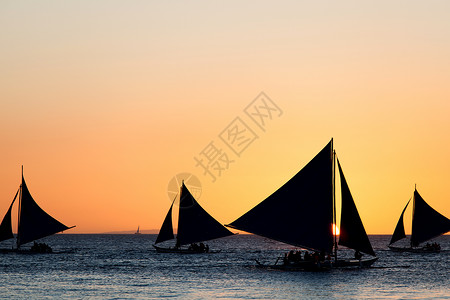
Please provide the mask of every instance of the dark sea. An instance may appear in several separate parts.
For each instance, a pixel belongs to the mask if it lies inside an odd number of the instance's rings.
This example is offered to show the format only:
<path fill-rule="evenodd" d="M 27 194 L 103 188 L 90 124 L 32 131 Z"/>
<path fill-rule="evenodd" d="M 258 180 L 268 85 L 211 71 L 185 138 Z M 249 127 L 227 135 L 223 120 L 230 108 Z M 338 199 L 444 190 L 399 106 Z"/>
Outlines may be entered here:
<path fill-rule="evenodd" d="M 263 263 L 274 263 L 277 258 L 293 247 L 256 236 L 242 234 L 208 242 L 210 249 L 222 251 L 214 254 L 161 254 L 154 251 L 152 246 L 157 235 L 144 234 L 138 235 L 84 234 L 59 234 L 41 240 L 60 253 L 40 254 L 0 253 L 0 299 L 142 299 L 171 298 L 194 299 L 350 299 L 450 299 L 450 278 L 449 274 L 450 252 L 450 236 L 442 236 L 434 241 L 441 243 L 442 253 L 419 254 L 390 252 L 387 247 L 390 236 L 372 235 L 370 239 L 379 259 L 372 267 L 367 269 L 335 270 L 323 272 L 302 272 L 267 270 L 255 267 L 255 258 Z M 0 248 L 11 248 L 12 241 L 0 242 Z M 340 256 L 352 256 L 354 251 L 340 250 Z"/>

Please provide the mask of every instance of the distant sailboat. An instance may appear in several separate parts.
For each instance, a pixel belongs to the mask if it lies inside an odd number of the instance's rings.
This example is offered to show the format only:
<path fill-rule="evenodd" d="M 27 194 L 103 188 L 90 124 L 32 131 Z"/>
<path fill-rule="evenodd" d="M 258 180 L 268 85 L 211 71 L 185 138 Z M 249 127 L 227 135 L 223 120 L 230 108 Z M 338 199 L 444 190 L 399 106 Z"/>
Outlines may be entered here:
<path fill-rule="evenodd" d="M 181 186 L 177 234 L 175 247 L 166 248 L 155 245 L 175 238 L 173 233 L 172 218 L 172 210 L 176 197 L 173 201 L 162 225 L 154 246 L 157 252 L 172 253 L 201 253 L 210 252 L 208 246 L 205 247 L 197 246 L 193 248 L 182 248 L 182 246 L 206 241 L 232 235 L 232 233 L 204 210 L 194 198 L 183 182 Z"/>
<path fill-rule="evenodd" d="M 404 226 L 403 217 L 410 200 L 407 203 L 401 214 L 389 244 L 389 248 L 394 251 L 401 252 L 440 252 L 440 246 L 436 243 L 419 246 L 421 244 L 450 231 L 450 220 L 435 210 L 427 204 L 415 188 L 413 199 L 413 206 L 412 229 L 410 243 L 410 247 L 400 247 L 392 246 L 394 243 L 406 237 Z"/>
<path fill-rule="evenodd" d="M 139 227 L 138 225 L 137 232 L 136 230 L 135 234 L 141 234 Z"/>
<path fill-rule="evenodd" d="M 335 187 L 335 154 L 332 139 L 307 165 L 275 192 L 241 217 L 226 226 L 255 234 L 305 249 L 316 251 L 320 253 L 334 256 L 334 260 L 320 261 L 313 262 L 304 260 L 295 264 L 287 264 L 277 265 L 278 261 L 270 267 L 285 269 L 326 269 L 334 267 L 369 266 L 375 262 L 378 258 L 348 260 L 338 259 L 337 252 L 338 244 L 374 256 L 375 255 L 357 210 L 338 160 L 338 166 L 341 180 L 342 202 L 340 233 L 339 244 L 333 232 L 333 227 L 336 222 Z"/>
<path fill-rule="evenodd" d="M 25 244 L 66 230 L 76 226 L 68 227 L 56 220 L 41 209 L 32 197 L 28 189 L 23 176 L 23 167 L 22 170 L 22 182 L 0 226 L 0 242 L 14 237 L 12 229 L 12 218 L 11 213 L 13 205 L 19 194 L 19 206 L 18 229 L 16 246 L 19 251 L 20 247 Z M 31 249 L 32 251 L 39 252 L 51 252 L 51 248 L 45 244 L 35 243 Z"/>

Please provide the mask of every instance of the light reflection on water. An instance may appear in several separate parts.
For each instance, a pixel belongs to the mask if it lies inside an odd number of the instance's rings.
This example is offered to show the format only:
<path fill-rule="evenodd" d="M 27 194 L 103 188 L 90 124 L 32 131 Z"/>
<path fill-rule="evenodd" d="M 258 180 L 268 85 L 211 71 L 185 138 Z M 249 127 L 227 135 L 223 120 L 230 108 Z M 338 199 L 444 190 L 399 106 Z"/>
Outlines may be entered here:
<path fill-rule="evenodd" d="M 330 299 L 444 298 L 450 300 L 449 277 L 450 235 L 439 238 L 443 251 L 439 254 L 393 253 L 386 248 L 390 236 L 370 236 L 372 243 L 379 257 L 373 268 L 358 270 L 333 270 L 329 272 L 289 272 L 262 270 L 255 267 L 255 259 L 271 264 L 291 246 L 250 235 L 239 235 L 209 242 L 210 249 L 222 249 L 221 253 L 192 255 L 158 254 L 151 248 L 156 235 L 76 235 L 62 234 L 43 239 L 57 251 L 67 252 L 59 254 L 20 254 L 12 253 L 0 255 L 0 298 L 102 298 L 139 299 L 164 298 L 203 299 L 208 298 L 271 299 L 325 298 Z M 342 255 L 352 255 L 353 251 L 343 250 Z M 9 246 L 2 243 L 0 247 L 5 248 Z"/>

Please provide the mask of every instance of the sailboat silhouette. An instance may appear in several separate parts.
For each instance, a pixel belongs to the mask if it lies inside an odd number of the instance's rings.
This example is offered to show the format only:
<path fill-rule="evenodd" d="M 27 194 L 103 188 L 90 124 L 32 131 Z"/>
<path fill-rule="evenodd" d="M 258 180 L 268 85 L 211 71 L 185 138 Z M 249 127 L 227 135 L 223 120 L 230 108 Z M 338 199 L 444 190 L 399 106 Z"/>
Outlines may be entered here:
<path fill-rule="evenodd" d="M 157 238 L 154 246 L 157 252 L 172 253 L 195 253 L 216 252 L 218 251 L 210 251 L 208 247 L 198 247 L 182 248 L 183 245 L 193 244 L 223 237 L 228 236 L 233 234 L 203 209 L 195 199 L 185 185 L 183 180 L 181 187 L 177 234 L 175 247 L 166 248 L 155 245 L 175 238 L 173 233 L 172 218 L 172 210 L 176 197 L 175 197 L 165 218 Z"/>
<path fill-rule="evenodd" d="M 12 230 L 12 218 L 11 214 L 13 205 L 19 195 L 19 209 L 18 226 L 16 246 L 16 251 L 19 250 L 22 245 L 75 227 L 76 226 L 68 227 L 52 217 L 39 207 L 31 195 L 24 180 L 23 171 L 23 166 L 22 169 L 22 181 L 18 190 L 11 204 L 0 225 L 0 241 L 8 240 L 15 237 Z M 32 251 L 39 252 L 52 252 L 51 248 L 45 244 L 35 243 L 31 249 Z"/>
<path fill-rule="evenodd" d="M 270 267 L 285 269 L 327 269 L 335 267 L 371 266 L 377 259 L 367 235 L 346 181 L 339 160 L 338 165 L 340 176 L 342 197 L 341 221 L 339 243 L 336 235 L 333 235 L 333 227 L 336 223 L 335 168 L 336 153 L 333 149 L 333 139 L 308 163 L 308 164 L 276 191 L 249 211 L 233 222 L 226 226 L 255 234 L 305 249 L 335 257 L 334 260 L 312 261 L 303 261 L 298 263 L 277 265 L 278 261 Z M 338 259 L 338 244 L 375 257 L 367 259 Z"/>

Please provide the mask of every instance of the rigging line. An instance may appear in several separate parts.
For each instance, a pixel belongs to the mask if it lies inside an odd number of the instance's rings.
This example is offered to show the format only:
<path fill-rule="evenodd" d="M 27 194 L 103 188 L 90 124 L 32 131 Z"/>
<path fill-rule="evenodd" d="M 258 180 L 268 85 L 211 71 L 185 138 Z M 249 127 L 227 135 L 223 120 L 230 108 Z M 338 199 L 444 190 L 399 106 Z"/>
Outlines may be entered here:
<path fill-rule="evenodd" d="M 178 195 L 181 191 L 179 192 L 177 192 L 172 202 L 171 207 L 172 207 L 175 202 L 176 199 Z M 177 233 L 175 237 L 176 241 L 176 244 L 178 244 L 178 221 L 177 224 Z M 181 203 L 181 198 L 180 200 L 180 205 Z M 181 205 L 178 206 L 181 208 Z M 171 214 L 171 218 L 172 220 L 172 216 Z M 173 215 L 173 210 L 172 213 Z M 173 225 L 171 226 L 173 227 Z M 173 228 L 171 229 L 173 230 Z"/>
<path fill-rule="evenodd" d="M 333 200 L 333 217 L 334 235 L 334 251 L 335 261 L 337 261 L 337 228 L 336 203 L 335 187 L 335 183 L 336 157 L 336 153 L 333 146 L 333 158 L 332 169 L 333 171 L 332 176 L 333 180 L 332 184 Z"/>

